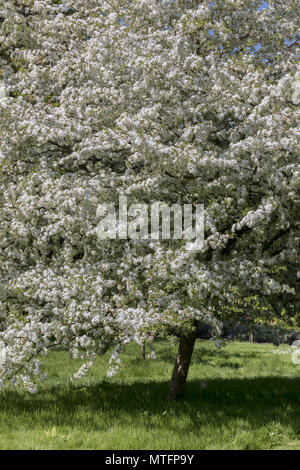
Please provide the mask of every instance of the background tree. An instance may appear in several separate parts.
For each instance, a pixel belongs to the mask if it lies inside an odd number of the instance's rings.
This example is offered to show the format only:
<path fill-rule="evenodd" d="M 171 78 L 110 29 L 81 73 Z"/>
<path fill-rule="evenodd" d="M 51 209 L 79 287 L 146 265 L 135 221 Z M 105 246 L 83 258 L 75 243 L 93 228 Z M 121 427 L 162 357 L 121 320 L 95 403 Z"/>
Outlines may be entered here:
<path fill-rule="evenodd" d="M 12 377 L 34 391 L 42 370 L 37 355 L 57 346 L 87 359 L 76 377 L 82 376 L 92 364 L 94 357 L 113 345 L 110 374 L 118 369 L 118 355 L 124 345 L 133 340 L 141 342 L 148 336 L 180 329 L 181 339 L 168 398 L 174 399 L 182 394 L 195 341 L 195 327 L 199 320 L 209 322 L 217 332 L 230 307 L 243 298 L 257 296 L 261 306 L 269 308 L 270 299 L 296 293 L 280 269 L 294 261 L 299 251 L 299 143 L 297 139 L 299 111 L 292 88 L 296 73 L 298 21 L 296 0 L 273 2 L 268 9 L 260 10 L 260 2 L 247 0 L 204 1 L 114 0 L 107 1 L 77 0 L 62 5 L 58 1 L 9 0 L 1 3 L 0 57 L 8 94 L 1 104 L 0 132 L 2 144 L 0 187 L 1 251 L 1 308 L 4 329 L 0 337 L 6 344 L 6 364 L 1 368 L 3 380 Z M 186 240 L 99 240 L 96 235 L 98 204 L 118 204 L 119 195 L 126 195 L 131 203 L 200 203 L 205 205 L 205 244 L 198 252 L 186 250 Z"/>

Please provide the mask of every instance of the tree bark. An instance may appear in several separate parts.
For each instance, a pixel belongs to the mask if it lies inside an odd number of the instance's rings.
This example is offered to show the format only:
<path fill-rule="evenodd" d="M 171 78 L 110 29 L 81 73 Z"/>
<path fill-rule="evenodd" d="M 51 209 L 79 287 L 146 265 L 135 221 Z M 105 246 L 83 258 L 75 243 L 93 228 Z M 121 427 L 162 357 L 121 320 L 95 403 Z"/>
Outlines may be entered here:
<path fill-rule="evenodd" d="M 167 400 L 172 401 L 182 397 L 184 392 L 184 388 L 188 374 L 190 364 L 194 348 L 195 341 L 197 336 L 196 327 L 191 332 L 181 337 L 178 351 L 168 392 L 167 396 Z"/>
<path fill-rule="evenodd" d="M 145 360 L 146 356 L 146 341 L 144 340 L 141 345 L 141 354 L 142 360 Z"/>
<path fill-rule="evenodd" d="M 251 343 L 253 343 L 254 329 L 253 327 L 250 328 L 249 341 Z"/>

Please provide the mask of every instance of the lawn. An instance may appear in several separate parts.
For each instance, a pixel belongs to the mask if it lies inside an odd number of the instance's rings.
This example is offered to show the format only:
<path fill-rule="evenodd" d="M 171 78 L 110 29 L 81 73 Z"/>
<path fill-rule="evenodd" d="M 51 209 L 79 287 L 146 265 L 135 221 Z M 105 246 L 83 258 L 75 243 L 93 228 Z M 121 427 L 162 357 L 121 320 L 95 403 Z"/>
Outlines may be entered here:
<path fill-rule="evenodd" d="M 138 345 L 131 344 L 124 355 L 120 373 L 112 379 L 105 378 L 109 355 L 99 358 L 87 377 L 74 386 L 69 383 L 69 375 L 81 362 L 73 360 L 65 352 L 54 352 L 44 359 L 50 377 L 35 396 L 20 390 L 2 390 L 0 404 L 0 449 L 176 449 L 300 449 L 300 365 L 294 365 L 291 360 L 291 347 L 233 342 L 218 350 L 213 342 L 197 340 L 185 395 L 181 401 L 170 403 L 164 400 L 177 348 L 166 342 L 157 343 L 157 359 L 141 361 Z"/>

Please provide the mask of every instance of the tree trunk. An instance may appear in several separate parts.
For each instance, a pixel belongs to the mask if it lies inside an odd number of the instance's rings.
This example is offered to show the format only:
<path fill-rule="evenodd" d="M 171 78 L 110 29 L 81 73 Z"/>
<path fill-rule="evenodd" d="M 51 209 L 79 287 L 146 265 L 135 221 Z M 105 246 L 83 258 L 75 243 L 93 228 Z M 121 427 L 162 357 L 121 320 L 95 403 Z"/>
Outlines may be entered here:
<path fill-rule="evenodd" d="M 170 384 L 168 393 L 166 398 L 171 401 L 180 398 L 184 392 L 184 388 L 186 381 L 192 356 L 197 333 L 195 328 L 193 331 L 186 335 L 181 337 L 178 351 Z"/>
<path fill-rule="evenodd" d="M 254 329 L 252 326 L 250 329 L 249 339 L 250 343 L 254 343 L 253 342 Z"/>
<path fill-rule="evenodd" d="M 144 340 L 141 345 L 141 354 L 142 360 L 145 360 L 146 356 L 146 341 Z"/>

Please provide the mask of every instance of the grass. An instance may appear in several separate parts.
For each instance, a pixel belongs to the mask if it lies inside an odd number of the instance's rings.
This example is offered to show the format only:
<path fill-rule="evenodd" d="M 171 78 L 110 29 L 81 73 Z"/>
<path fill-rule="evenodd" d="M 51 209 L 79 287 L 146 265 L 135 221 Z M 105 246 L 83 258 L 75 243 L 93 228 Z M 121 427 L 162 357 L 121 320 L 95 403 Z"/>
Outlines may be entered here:
<path fill-rule="evenodd" d="M 198 449 L 300 449 L 300 366 L 292 363 L 288 345 L 278 347 L 287 354 L 274 354 L 275 346 L 235 342 L 217 350 L 212 342 L 197 340 L 184 399 L 172 404 L 164 400 L 177 348 L 165 342 L 157 343 L 157 359 L 141 361 L 138 345 L 131 344 L 124 355 L 120 373 L 112 379 L 105 378 L 109 354 L 99 358 L 87 377 L 72 387 L 68 380 L 70 373 L 76 371 L 81 362 L 73 360 L 64 352 L 53 352 L 44 360 L 50 377 L 35 396 L 15 389 L 0 391 L 0 449 L 152 449 L 173 449 L 177 450 Z"/>

